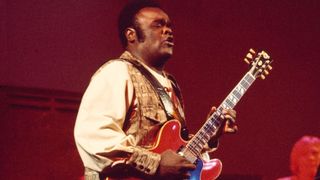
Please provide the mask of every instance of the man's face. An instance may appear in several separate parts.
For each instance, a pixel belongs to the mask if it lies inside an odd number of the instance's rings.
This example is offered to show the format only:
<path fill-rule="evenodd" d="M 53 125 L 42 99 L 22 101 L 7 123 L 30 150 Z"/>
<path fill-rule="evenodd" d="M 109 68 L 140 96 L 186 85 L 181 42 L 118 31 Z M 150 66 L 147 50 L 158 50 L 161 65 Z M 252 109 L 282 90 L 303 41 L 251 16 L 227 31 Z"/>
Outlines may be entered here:
<path fill-rule="evenodd" d="M 167 14 L 158 8 L 147 7 L 140 10 L 136 15 L 136 20 L 142 32 L 142 39 L 140 40 L 138 45 L 141 52 L 148 57 L 157 59 L 170 58 L 173 53 L 173 46 L 174 46 L 171 26 L 171 22 Z"/>
<path fill-rule="evenodd" d="M 311 147 L 305 147 L 303 154 L 299 159 L 298 161 L 299 165 L 299 173 L 301 173 L 303 175 L 314 177 L 320 164 L 320 148 L 319 146 L 315 146 L 309 145 Z"/>

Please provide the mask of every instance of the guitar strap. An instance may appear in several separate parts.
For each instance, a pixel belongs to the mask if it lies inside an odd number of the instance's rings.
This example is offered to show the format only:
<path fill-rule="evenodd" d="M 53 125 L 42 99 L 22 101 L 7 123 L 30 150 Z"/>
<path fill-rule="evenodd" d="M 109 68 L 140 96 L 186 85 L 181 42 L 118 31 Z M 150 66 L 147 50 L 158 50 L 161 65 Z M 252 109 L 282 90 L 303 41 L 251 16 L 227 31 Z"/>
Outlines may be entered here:
<path fill-rule="evenodd" d="M 125 60 L 133 65 L 146 77 L 153 87 L 154 89 L 157 93 L 164 108 L 166 115 L 169 120 L 172 119 L 177 119 L 181 122 L 182 126 L 182 135 L 180 135 L 184 138 L 186 137 L 188 133 L 186 128 L 185 119 L 182 117 L 177 108 L 172 102 L 170 97 L 166 92 L 163 87 L 155 77 L 139 62 L 134 60 L 130 60 L 124 59 Z M 172 86 L 180 101 L 181 101 L 181 94 L 179 89 L 176 84 L 173 84 Z M 176 83 L 175 80 L 171 80 L 173 79 L 170 75 L 169 79 L 175 83 Z"/>

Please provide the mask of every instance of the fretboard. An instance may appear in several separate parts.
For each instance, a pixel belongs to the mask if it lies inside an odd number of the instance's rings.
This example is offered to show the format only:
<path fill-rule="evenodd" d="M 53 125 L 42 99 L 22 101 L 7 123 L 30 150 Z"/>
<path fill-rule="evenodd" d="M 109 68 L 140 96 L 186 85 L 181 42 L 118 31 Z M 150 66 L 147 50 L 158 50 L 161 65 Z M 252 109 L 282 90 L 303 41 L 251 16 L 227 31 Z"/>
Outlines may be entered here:
<path fill-rule="evenodd" d="M 201 128 L 193 137 L 187 144 L 183 152 L 184 155 L 189 161 L 194 162 L 199 155 L 200 155 L 203 148 L 206 143 L 216 134 L 222 123 L 222 122 L 221 118 L 219 118 L 222 113 L 222 110 L 227 108 L 228 109 L 234 108 L 241 98 L 252 84 L 255 80 L 255 77 L 249 72 L 245 74 L 245 75 L 241 80 L 231 92 L 224 100 L 214 113 L 209 117 L 205 123 Z"/>

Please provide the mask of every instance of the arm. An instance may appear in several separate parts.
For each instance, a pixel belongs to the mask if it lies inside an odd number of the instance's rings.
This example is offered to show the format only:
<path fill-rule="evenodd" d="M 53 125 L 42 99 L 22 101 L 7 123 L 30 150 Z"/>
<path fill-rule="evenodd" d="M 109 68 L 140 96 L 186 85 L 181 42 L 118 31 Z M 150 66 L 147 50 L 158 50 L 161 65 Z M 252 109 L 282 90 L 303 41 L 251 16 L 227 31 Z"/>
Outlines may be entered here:
<path fill-rule="evenodd" d="M 160 155 L 138 147 L 134 136 L 125 134 L 122 128 L 125 122 L 129 108 L 132 108 L 135 104 L 133 96 L 133 87 L 129 76 L 127 72 L 127 63 L 117 61 L 106 64 L 99 69 L 92 78 L 90 83 L 84 95 L 79 109 L 74 132 L 77 147 L 84 164 L 84 166 L 98 172 L 106 171 L 111 173 L 115 167 L 129 165 L 131 168 L 133 164 L 141 171 L 148 174 L 154 174 L 160 162 Z"/>

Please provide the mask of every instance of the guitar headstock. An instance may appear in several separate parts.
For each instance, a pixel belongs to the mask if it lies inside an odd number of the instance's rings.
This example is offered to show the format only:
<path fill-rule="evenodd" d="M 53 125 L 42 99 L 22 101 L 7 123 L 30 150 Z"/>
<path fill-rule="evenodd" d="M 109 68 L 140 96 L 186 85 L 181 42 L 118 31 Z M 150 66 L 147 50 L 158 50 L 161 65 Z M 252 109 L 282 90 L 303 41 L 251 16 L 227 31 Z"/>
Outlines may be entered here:
<path fill-rule="evenodd" d="M 272 66 L 269 64 L 271 64 L 273 60 L 272 61 L 270 57 L 265 51 L 261 51 L 257 53 L 252 49 L 250 49 L 244 60 L 246 63 L 251 65 L 251 67 L 249 71 L 255 78 L 258 78 L 265 79 L 266 75 L 268 75 L 272 69 Z"/>

